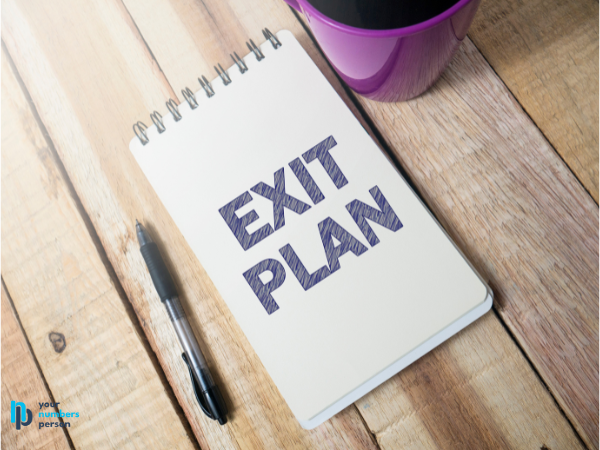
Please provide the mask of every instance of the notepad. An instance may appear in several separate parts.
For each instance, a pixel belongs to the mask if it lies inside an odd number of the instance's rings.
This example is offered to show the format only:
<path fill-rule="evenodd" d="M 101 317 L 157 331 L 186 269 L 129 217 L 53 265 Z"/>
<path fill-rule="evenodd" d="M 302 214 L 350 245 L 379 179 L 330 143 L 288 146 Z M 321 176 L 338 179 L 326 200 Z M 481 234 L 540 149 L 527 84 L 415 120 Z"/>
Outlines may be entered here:
<path fill-rule="evenodd" d="M 290 32 L 282 30 L 233 64 L 211 81 L 205 78 L 196 93 L 189 89 L 180 105 L 171 104 L 167 115 L 153 117 L 157 125 L 146 129 L 139 123 L 129 147 L 144 174 L 215 285 L 296 418 L 304 428 L 311 429 L 334 415 L 487 312 L 492 305 L 492 293 L 383 152 L 379 149 Z"/>

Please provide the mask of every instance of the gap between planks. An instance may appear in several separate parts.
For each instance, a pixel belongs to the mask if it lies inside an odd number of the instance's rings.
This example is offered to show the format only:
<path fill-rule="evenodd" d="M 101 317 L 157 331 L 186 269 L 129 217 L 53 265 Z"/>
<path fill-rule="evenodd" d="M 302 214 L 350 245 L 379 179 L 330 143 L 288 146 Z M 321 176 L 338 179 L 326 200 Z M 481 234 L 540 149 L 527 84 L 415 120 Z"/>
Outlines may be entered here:
<path fill-rule="evenodd" d="M 48 396 L 51 403 L 55 403 L 55 398 L 50 388 L 29 340 L 29 338 L 23 327 L 17 310 L 13 302 L 12 298 L 3 278 L 0 278 L 0 289 L 2 289 L 6 295 L 6 299 L 10 307 L 16 323 L 20 332 L 21 333 L 26 344 L 32 360 L 37 370 L 43 386 Z M 76 450 L 67 427 L 61 428 L 64 433 L 66 441 L 71 449 Z M 59 421 L 64 423 L 64 418 L 58 417 Z M 59 411 L 55 405 L 54 411 L 58 413 Z"/>
<path fill-rule="evenodd" d="M 493 305 L 492 310 L 499 322 L 515 344 L 525 359 L 539 381 L 548 392 L 553 400 L 556 407 L 559 410 L 563 417 L 570 426 L 574 434 L 579 440 L 579 441 L 583 448 L 589 449 L 582 437 L 577 430 L 574 424 L 568 416 L 558 401 L 555 395 L 550 388 L 539 372 L 537 368 L 516 337 L 504 320 L 502 316 L 495 305 Z"/>
<path fill-rule="evenodd" d="M 560 153 L 536 120 L 525 108 L 508 84 L 507 84 L 477 45 L 475 41 L 469 36 L 473 44 L 479 51 L 481 55 L 486 62 L 497 77 L 502 83 L 506 89 L 520 106 L 523 114 L 527 116 L 540 132 L 548 144 L 549 147 L 553 149 L 555 153 L 569 171 L 577 181 L 583 189 L 589 196 L 593 202 L 599 205 L 599 203 L 590 190 L 582 181 L 568 162 L 566 161 L 564 156 Z"/>

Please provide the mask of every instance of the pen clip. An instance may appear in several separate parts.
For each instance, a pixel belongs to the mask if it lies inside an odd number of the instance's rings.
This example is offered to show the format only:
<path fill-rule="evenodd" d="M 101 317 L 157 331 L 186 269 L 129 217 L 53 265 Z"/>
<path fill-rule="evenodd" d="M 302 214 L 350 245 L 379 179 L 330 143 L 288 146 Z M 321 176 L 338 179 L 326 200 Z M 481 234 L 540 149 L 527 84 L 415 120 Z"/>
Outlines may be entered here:
<path fill-rule="evenodd" d="M 182 353 L 182 357 L 188 368 L 190 375 L 192 383 L 192 387 L 196 398 L 200 407 L 205 414 L 207 416 L 211 419 L 215 420 L 215 417 L 212 415 L 204 398 L 201 394 L 201 389 L 197 381 L 194 376 L 187 356 L 185 352 Z"/>

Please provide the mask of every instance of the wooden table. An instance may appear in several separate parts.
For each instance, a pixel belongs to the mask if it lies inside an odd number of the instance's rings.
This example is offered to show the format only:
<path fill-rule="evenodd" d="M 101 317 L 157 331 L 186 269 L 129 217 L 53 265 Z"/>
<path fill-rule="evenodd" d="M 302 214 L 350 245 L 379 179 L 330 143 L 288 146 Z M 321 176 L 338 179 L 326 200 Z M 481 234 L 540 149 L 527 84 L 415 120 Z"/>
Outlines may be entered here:
<path fill-rule="evenodd" d="M 467 39 L 440 81 L 426 95 L 402 104 L 375 103 L 349 92 L 328 65 L 301 19 L 280 0 L 249 1 L 239 0 L 155 0 L 55 1 L 3 0 L 2 7 L 2 440 L 5 448 L 281 448 L 598 449 L 598 3 L 593 0 L 484 1 Z M 196 77 L 213 73 L 214 63 L 228 64 L 230 51 L 245 55 L 247 38 L 262 42 L 260 28 L 291 30 L 324 74 L 383 149 L 401 167 L 440 222 L 495 291 L 495 306 L 486 316 L 312 432 L 301 429 L 206 274 L 152 190 L 128 150 L 132 124 L 154 110 L 165 113 L 166 98 L 182 99 L 178 93 L 186 86 L 198 88 Z M 195 403 L 174 332 L 150 282 L 134 236 L 135 217 L 161 229 L 161 245 L 180 286 L 194 328 L 232 411 L 229 424 L 222 428 L 204 417 Z M 81 413 L 67 428 L 38 429 L 38 402 L 60 402 L 59 409 Z M 34 413 L 34 424 L 17 431 L 9 418 L 10 400 L 23 401 Z"/>

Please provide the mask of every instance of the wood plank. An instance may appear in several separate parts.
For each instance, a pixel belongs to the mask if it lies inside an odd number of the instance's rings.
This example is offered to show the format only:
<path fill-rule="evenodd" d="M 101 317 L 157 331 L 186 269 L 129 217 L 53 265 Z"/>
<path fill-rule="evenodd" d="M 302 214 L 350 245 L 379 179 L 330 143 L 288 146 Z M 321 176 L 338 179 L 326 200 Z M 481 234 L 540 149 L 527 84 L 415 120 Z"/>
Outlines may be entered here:
<path fill-rule="evenodd" d="M 488 228 L 495 231 L 490 250 L 503 243 L 508 251 L 513 240 L 530 249 L 529 263 L 534 265 L 537 257 L 542 264 L 556 255 L 564 256 L 568 270 L 576 270 L 572 293 L 567 289 L 548 295 L 556 302 L 551 306 L 565 314 L 567 320 L 554 319 L 540 303 L 527 304 L 529 292 L 520 292 L 518 302 L 522 303 L 521 312 L 536 313 L 542 326 L 513 330 L 526 345 L 529 331 L 540 352 L 538 360 L 547 357 L 555 364 L 554 375 L 569 369 L 577 381 L 549 376 L 554 392 L 567 397 L 574 391 L 577 416 L 573 415 L 594 437 L 594 413 L 597 419 L 597 364 L 597 304 L 597 208 L 576 182 L 540 135 L 539 131 L 513 101 L 505 104 L 510 95 L 468 40 L 447 78 L 459 80 L 450 88 L 441 87 L 441 94 L 425 95 L 424 99 L 400 105 L 369 102 L 371 117 L 381 119 L 384 111 L 395 111 L 394 122 L 379 126 L 395 151 L 410 148 L 402 155 L 404 159 L 413 157 L 412 164 L 403 166 L 412 168 L 418 155 L 430 163 L 435 158 L 437 171 L 447 184 L 437 184 L 440 194 L 457 195 L 452 192 L 470 194 L 469 189 L 477 191 L 477 185 L 471 184 L 473 172 L 493 170 L 498 174 L 494 161 L 477 161 L 479 135 L 495 153 L 509 153 L 515 167 L 528 163 L 525 152 L 520 159 L 510 151 L 515 142 L 510 132 L 522 137 L 521 146 L 536 145 L 543 154 L 547 167 L 536 167 L 542 174 L 545 185 L 533 180 L 527 170 L 522 170 L 524 185 L 513 185 L 503 190 L 512 194 L 514 201 L 507 197 L 499 206 L 505 212 L 485 209 L 488 225 L 469 215 L 446 216 L 446 225 L 449 230 L 460 226 L 467 230 L 459 241 L 464 249 L 465 236 L 472 239 L 470 249 L 489 242 Z M 350 103 L 329 69 L 312 44 L 283 11 L 277 15 L 278 23 L 271 25 L 277 3 L 264 5 L 264 9 L 254 7 L 251 15 L 238 2 L 204 2 L 202 8 L 193 8 L 189 2 L 181 1 L 147 3 L 134 0 L 125 0 L 127 7 L 174 90 L 178 92 L 186 86 L 193 86 L 195 78 L 205 70 L 209 73 L 214 62 L 226 60 L 231 48 L 240 49 L 246 37 L 258 35 L 260 26 L 266 25 L 275 30 L 286 28 L 294 30 L 303 45 L 344 98 Z M 516 262 L 495 257 L 487 265 L 499 272 L 509 271 L 514 280 L 491 278 L 502 308 L 511 302 L 513 293 L 520 287 L 535 292 L 549 289 L 548 284 L 540 283 L 537 274 L 520 267 L 521 277 L 515 277 L 512 271 Z M 508 215 L 518 214 L 514 202 L 533 202 L 541 200 L 548 206 L 548 213 L 522 219 L 520 234 L 512 236 L 512 226 L 503 231 Z M 564 209 L 554 204 L 561 198 L 536 195 L 536 189 L 555 185 L 559 188 L 561 183 L 567 185 L 559 192 L 567 198 L 584 206 Z M 583 337 L 579 345 L 583 354 L 564 358 L 562 353 L 569 344 L 567 338 L 571 323 L 581 331 Z M 451 149 L 455 153 L 474 151 L 474 160 L 459 161 L 445 173 L 448 156 L 444 159 L 438 156 L 440 147 Z M 563 217 L 570 225 L 579 220 L 583 222 L 565 247 L 554 231 L 560 228 Z M 476 178 L 484 190 L 483 198 L 500 199 L 498 188 L 503 180 Z M 518 430 L 524 419 L 515 414 L 498 417 L 490 412 L 490 421 L 514 425 L 513 429 Z M 549 327 L 560 334 L 549 339 L 554 345 L 549 356 L 539 346 Z M 540 271 L 560 286 L 564 283 L 565 273 L 542 266 Z M 230 42 L 207 48 L 219 36 L 215 30 L 231 29 Z M 572 294 L 583 295 L 582 312 L 572 312 Z M 441 376 L 454 372 L 452 359 L 440 357 L 449 367 L 437 367 Z M 541 246 L 536 234 L 540 230 L 549 232 L 552 244 Z M 504 343 L 504 354 L 515 349 L 501 332 L 493 341 Z M 480 254 L 474 254 L 470 261 L 477 261 L 483 273 L 490 274 Z M 516 360 L 504 369 L 508 372 L 526 373 Z M 515 385 L 504 375 L 498 385 L 510 391 Z M 477 352 L 498 358 L 492 347 L 479 347 Z M 474 342 L 484 343 L 485 331 L 473 331 Z M 159 25 L 169 29 L 170 40 L 162 39 Z M 494 131 L 499 122 L 511 131 L 503 134 Z M 454 197 L 451 204 L 460 210 L 463 199 Z M 435 204 L 436 196 L 429 196 L 436 213 L 445 211 Z M 465 376 L 479 377 L 475 364 Z M 451 131 L 444 129 L 440 116 L 452 124 Z M 534 378 L 523 381 L 523 386 L 530 387 L 537 383 Z M 514 401 L 524 405 L 532 403 L 517 395 Z M 422 182 L 418 187 L 426 192 L 434 188 Z M 453 431 L 453 417 L 448 416 L 448 432 Z M 436 395 L 431 391 L 428 397 L 419 400 L 432 402 Z M 402 122 L 410 132 L 400 133 L 398 128 Z M 554 183 L 552 170 L 560 175 L 559 183 Z M 424 126 L 422 116 L 435 118 Z M 502 108 L 494 107 L 497 98 L 504 102 Z M 465 135 L 475 137 L 475 142 L 465 141 Z M 473 88 L 465 84 L 465 79 L 473 80 Z M 529 445 L 531 441 L 522 441 L 516 447 Z M 465 354 L 460 361 L 470 361 L 470 355 Z M 473 443 L 482 437 L 472 433 Z M 490 378 L 500 377 L 498 373 L 488 373 Z M 547 431 L 555 428 L 550 419 Z M 570 363 L 582 369 L 568 368 Z M 487 402 L 491 412 L 497 409 Z M 528 437 L 533 439 L 536 434 L 532 431 Z M 508 288 L 510 297 L 503 297 Z M 460 99 L 468 95 L 469 102 Z M 538 426 L 528 422 L 532 429 Z M 560 250 L 554 254 L 553 246 Z M 201 25 L 210 22 L 211 27 Z"/>
<path fill-rule="evenodd" d="M 3 38 L 17 65 L 77 192 L 87 194 L 82 200 L 143 327 L 190 422 L 202 448 L 321 448 L 324 442 L 331 448 L 377 448 L 356 410 L 352 406 L 318 429 L 308 432 L 301 429 L 274 386 L 231 315 L 172 222 L 167 215 L 126 147 L 132 136 L 131 124 L 149 110 L 160 108 L 171 89 L 120 2 L 82 3 L 74 0 L 58 2 L 3 2 Z M 140 253 L 134 232 L 135 217 L 159 231 L 153 235 L 170 243 L 166 246 L 159 240 L 168 261 L 178 261 L 172 268 L 182 292 L 182 299 L 215 377 L 224 388 L 224 394 L 232 412 L 227 426 L 221 427 L 202 414 L 192 394 L 189 375 L 181 357 L 181 349 L 163 306 L 157 297 Z M 161 410 L 150 406 L 130 409 L 136 418 Z M 109 325 L 110 317 L 98 316 L 92 335 Z M 159 383 L 158 378 L 149 371 L 143 381 Z M 103 351 L 101 357 L 116 363 L 113 352 Z M 33 312 L 27 309 L 22 315 L 34 317 Z M 98 378 L 86 373 L 82 380 Z"/>
<path fill-rule="evenodd" d="M 240 442 L 247 447 L 316 446 L 315 434 L 339 446 L 340 436 L 355 447 L 370 443 L 360 433 L 361 441 L 347 439 L 357 430 L 355 409 L 350 409 L 310 433 L 300 430 L 219 296 L 127 152 L 130 130 L 123 128 L 140 119 L 147 120 L 148 110 L 157 109 L 164 113 L 164 98 L 146 106 L 138 97 L 134 106 L 118 99 L 122 95 L 150 96 L 157 92 L 157 86 L 143 84 L 148 79 L 141 77 L 139 84 L 126 84 L 115 60 L 123 50 L 95 48 L 103 59 L 112 62 L 111 71 L 96 64 L 87 75 L 72 73 L 87 65 L 73 62 L 76 56 L 89 60 L 67 36 L 57 36 L 55 43 L 46 43 L 31 34 L 42 36 L 60 23 L 60 5 L 55 12 L 14 8 L 13 3 L 7 2 L 11 7 L 2 34 L 19 67 L 78 192 L 139 315 L 180 400 L 197 433 L 211 448 Z M 260 26 L 267 26 L 274 31 L 285 27 L 293 31 L 342 96 L 343 90 L 291 12 L 279 0 L 249 6 L 244 2 L 205 2 L 200 8 L 189 2 L 128 2 L 127 7 L 175 91 L 191 83 L 217 61 L 225 61 L 232 49 L 242 53 L 246 37 L 260 38 Z M 471 328 L 466 333 L 476 333 L 472 340 L 480 346 L 460 352 L 465 364 L 460 365 L 443 354 L 437 357 L 434 374 L 453 387 L 448 392 L 447 403 L 473 397 L 473 388 L 457 378 L 447 379 L 446 373 L 462 373 L 468 379 L 480 379 L 497 388 L 493 396 L 476 395 L 478 408 L 473 412 L 463 412 L 474 421 L 462 427 L 476 427 L 479 434 L 489 436 L 502 444 L 506 430 L 516 429 L 529 431 L 543 423 L 541 434 L 546 441 L 567 442 L 571 448 L 579 448 L 576 437 L 547 396 L 543 402 L 525 388 L 515 394 L 506 374 L 512 370 L 525 376 L 524 386 L 540 385 L 531 370 L 519 369 L 519 358 L 503 358 L 490 353 L 480 342 L 499 342 L 503 355 L 516 351 L 492 314 L 495 327 Z M 174 341 L 148 280 L 136 247 L 131 225 L 135 216 L 153 222 L 169 246 L 163 247 L 174 268 L 189 308 L 192 323 L 206 345 L 211 364 L 217 368 L 233 410 L 229 437 L 218 434 L 224 429 L 211 427 L 190 413 L 193 402 L 187 393 L 178 391 L 185 382 L 173 368 L 181 365 L 177 359 L 170 360 Z M 420 389 L 416 409 L 427 415 L 412 414 L 411 423 L 434 446 L 436 442 L 427 432 L 426 423 L 431 420 L 432 409 L 424 406 L 440 401 L 436 393 Z M 471 361 L 478 355 L 489 358 L 501 370 L 487 371 L 476 365 L 470 371 Z M 98 26 L 96 16 L 91 13 L 84 20 L 93 22 L 90 28 L 103 39 L 107 31 Z M 533 441 L 521 432 L 507 440 L 523 447 Z M 393 413 L 388 417 L 392 423 L 397 400 L 391 398 L 379 408 Z M 516 416 L 492 413 L 494 408 L 511 410 L 514 403 L 519 405 Z M 446 419 L 444 431 L 460 433 L 463 428 L 453 430 L 451 413 Z M 349 422 L 352 432 L 339 433 L 340 425 Z M 118 105 L 99 115 L 93 111 L 103 111 L 113 100 Z M 76 93 L 86 96 L 86 107 L 79 104 Z M 475 421 L 477 413 L 485 410 L 484 420 Z M 85 40 L 87 31 L 78 29 Z M 249 374 L 240 380 L 238 373 Z M 486 428 L 497 430 L 491 435 Z"/>
<path fill-rule="evenodd" d="M 70 420 L 69 433 L 75 446 L 81 448 L 165 448 L 192 449 L 196 447 L 185 427 L 172 396 L 165 391 L 165 384 L 148 354 L 149 348 L 143 344 L 143 336 L 132 320 L 119 293 L 114 285 L 81 216 L 71 191 L 16 79 L 3 53 L 2 62 L 2 263 L 3 275 L 35 354 L 54 397 L 64 411 L 79 412 L 80 417 Z M 28 391 L 30 383 L 24 373 L 20 373 L 18 383 L 10 388 L 16 394 L 2 399 L 31 400 L 48 401 L 47 396 L 32 390 L 27 398 L 19 398 L 19 394 Z M 27 362 L 28 350 L 15 345 L 1 355 L 12 360 Z M 53 435 L 45 430 L 33 430 L 41 436 Z M 2 386 L 12 380 L 6 375 Z M 18 448 L 39 448 L 27 445 Z"/>
<path fill-rule="evenodd" d="M 469 32 L 469 36 L 510 90 L 598 203 L 598 154 L 599 136 L 598 29 L 599 6 L 596 0 L 569 1 L 565 0 L 535 0 L 524 2 L 517 0 L 483 1 Z"/>
<path fill-rule="evenodd" d="M 558 402 L 589 447 L 598 449 L 598 207 L 527 116 L 468 38 L 449 68 L 434 88 L 419 98 L 406 103 L 382 104 L 359 98 L 359 102 L 385 137 L 395 157 L 410 175 L 417 188 L 445 228 L 494 289 L 496 308 L 539 372 Z"/>
<path fill-rule="evenodd" d="M 1 373 L 2 377 L 2 431 L 1 435 L 3 448 L 15 448 L 69 450 L 70 446 L 68 441 L 66 428 L 39 428 L 40 421 L 45 422 L 36 415 L 39 410 L 38 402 L 52 402 L 52 396 L 45 386 L 43 377 L 29 348 L 26 337 L 18 322 L 15 312 L 11 305 L 3 283 L 1 293 L 1 343 L 2 351 L 1 355 L 2 365 Z M 30 425 L 24 426 L 17 430 L 15 424 L 11 424 L 11 401 L 22 402 L 32 411 L 32 421 Z M 49 412 L 57 409 L 44 409 Z"/>
<path fill-rule="evenodd" d="M 492 312 L 396 376 L 355 403 L 383 449 L 403 448 L 474 449 L 528 448 L 535 449 L 583 448 L 567 421 L 556 409 L 554 400 L 532 371 L 528 363 Z"/>

